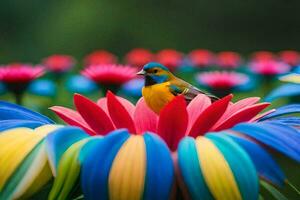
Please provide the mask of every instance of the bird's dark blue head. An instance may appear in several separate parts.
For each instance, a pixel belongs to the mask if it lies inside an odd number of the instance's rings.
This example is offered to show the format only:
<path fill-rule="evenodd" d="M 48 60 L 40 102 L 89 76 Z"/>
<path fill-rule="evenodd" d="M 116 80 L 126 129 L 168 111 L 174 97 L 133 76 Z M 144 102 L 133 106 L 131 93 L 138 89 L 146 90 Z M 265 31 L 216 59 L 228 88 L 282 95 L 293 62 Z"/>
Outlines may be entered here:
<path fill-rule="evenodd" d="M 169 81 L 173 76 L 169 69 L 166 67 L 159 63 L 154 62 L 150 62 L 145 65 L 141 71 L 136 74 L 145 76 L 145 86 L 147 86 L 161 83 Z"/>

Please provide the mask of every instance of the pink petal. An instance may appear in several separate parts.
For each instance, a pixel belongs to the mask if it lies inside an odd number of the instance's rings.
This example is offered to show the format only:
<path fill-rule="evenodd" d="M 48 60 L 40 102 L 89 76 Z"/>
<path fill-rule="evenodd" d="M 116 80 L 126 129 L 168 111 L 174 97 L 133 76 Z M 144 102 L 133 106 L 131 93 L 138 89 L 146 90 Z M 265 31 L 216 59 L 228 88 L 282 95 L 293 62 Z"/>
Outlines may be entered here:
<path fill-rule="evenodd" d="M 180 140 L 182 138 L 185 136 L 188 120 L 188 114 L 186 108 L 186 103 L 183 96 L 182 97 L 181 95 L 176 97 L 161 110 L 159 118 L 158 127 L 157 133 L 162 137 L 172 151 L 175 151 Z"/>
<path fill-rule="evenodd" d="M 131 116 L 132 118 L 133 116 L 135 111 L 135 107 L 131 102 L 124 98 L 117 96 L 116 97 L 119 101 L 124 107 Z M 104 98 L 100 98 L 97 102 L 98 106 L 99 105 L 108 115 L 109 113 L 107 105 L 107 99 L 105 96 Z"/>
<path fill-rule="evenodd" d="M 213 127 L 213 130 L 221 124 L 231 116 L 233 115 L 240 110 L 244 108 L 252 105 L 258 102 L 261 99 L 258 97 L 251 97 L 249 98 L 243 99 L 235 103 L 234 104 L 230 102 L 230 103 L 225 112 L 223 115 Z"/>
<path fill-rule="evenodd" d="M 89 126 L 80 115 L 79 113 L 71 109 L 59 106 L 55 106 L 48 108 L 53 111 L 65 122 L 70 125 L 80 127 L 89 134 L 92 135 L 96 135 L 96 132 L 90 127 Z"/>
<path fill-rule="evenodd" d="M 86 122 L 97 134 L 101 135 L 105 135 L 111 131 L 115 129 L 110 118 L 109 117 L 98 105 L 87 98 L 79 94 L 75 94 L 74 97 L 74 103 L 78 111 L 83 118 Z"/>
<path fill-rule="evenodd" d="M 218 131 L 230 128 L 237 124 L 242 122 L 246 122 L 250 120 L 254 117 L 260 112 L 268 106 L 271 105 L 268 103 L 262 103 L 254 105 L 253 105 L 240 110 L 230 117 L 224 121 L 224 122 L 214 129 L 212 130 L 214 131 Z"/>
<path fill-rule="evenodd" d="M 230 94 L 223 98 L 215 102 L 205 109 L 202 113 L 197 119 L 189 132 L 189 136 L 194 137 L 196 137 L 200 135 L 204 135 L 207 131 L 209 131 L 211 127 L 215 124 L 224 113 L 226 110 L 231 99 L 232 99 L 233 95 Z"/>
<path fill-rule="evenodd" d="M 187 107 L 187 111 L 189 116 L 189 120 L 188 125 L 187 132 L 189 132 L 192 126 L 195 122 L 201 113 L 210 105 L 211 105 L 211 101 L 210 100 L 207 96 L 203 94 L 199 94 L 191 101 Z"/>
<path fill-rule="evenodd" d="M 107 106 L 107 98 L 106 97 L 102 97 L 104 98 L 100 98 L 97 102 L 97 106 L 98 104 L 102 109 L 102 110 L 106 112 L 106 114 L 110 115 L 109 114 L 109 112 Z"/>
<path fill-rule="evenodd" d="M 113 93 L 109 91 L 107 94 L 107 105 L 110 116 L 116 128 L 126 128 L 128 129 L 130 133 L 136 133 L 136 131 L 133 119 L 130 114 L 126 108 L 121 102 L 121 101 L 117 99 L 117 98 Z"/>
<path fill-rule="evenodd" d="M 158 117 L 157 114 L 152 111 L 146 104 L 143 98 L 141 98 L 137 103 L 134 115 L 134 119 L 135 125 L 137 132 L 138 133 L 140 134 L 146 131 L 156 132 L 157 128 Z"/>

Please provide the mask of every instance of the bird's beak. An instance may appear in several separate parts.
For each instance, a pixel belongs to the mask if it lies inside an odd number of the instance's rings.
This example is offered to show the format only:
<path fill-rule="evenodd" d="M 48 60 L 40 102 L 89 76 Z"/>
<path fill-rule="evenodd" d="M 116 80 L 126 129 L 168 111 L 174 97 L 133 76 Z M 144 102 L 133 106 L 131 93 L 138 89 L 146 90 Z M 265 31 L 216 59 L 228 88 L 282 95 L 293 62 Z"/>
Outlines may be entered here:
<path fill-rule="evenodd" d="M 146 75 L 146 70 L 145 72 L 142 68 L 142 70 L 136 73 L 136 75 Z"/>

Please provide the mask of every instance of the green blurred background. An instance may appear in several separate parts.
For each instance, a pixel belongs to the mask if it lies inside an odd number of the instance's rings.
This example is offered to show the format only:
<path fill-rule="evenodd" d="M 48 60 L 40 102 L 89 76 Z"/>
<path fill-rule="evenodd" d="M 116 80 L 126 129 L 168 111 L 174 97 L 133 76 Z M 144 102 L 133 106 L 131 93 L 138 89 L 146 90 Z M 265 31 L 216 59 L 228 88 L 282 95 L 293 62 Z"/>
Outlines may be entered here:
<path fill-rule="evenodd" d="M 207 48 L 214 51 L 231 50 L 246 54 L 256 50 L 267 50 L 278 51 L 284 49 L 300 50 L 300 19 L 299 12 L 300 0 L 191 0 L 187 1 L 177 0 L 142 0 L 75 0 L 71 1 L 61 0 L 29 0 L 25 1 L 13 0 L 2 0 L 0 4 L 0 48 L 0 63 L 17 61 L 28 62 L 39 62 L 41 58 L 54 53 L 70 54 L 79 58 L 96 49 L 106 49 L 120 56 L 134 47 L 143 47 L 155 50 L 169 47 L 185 52 L 198 48 Z"/>

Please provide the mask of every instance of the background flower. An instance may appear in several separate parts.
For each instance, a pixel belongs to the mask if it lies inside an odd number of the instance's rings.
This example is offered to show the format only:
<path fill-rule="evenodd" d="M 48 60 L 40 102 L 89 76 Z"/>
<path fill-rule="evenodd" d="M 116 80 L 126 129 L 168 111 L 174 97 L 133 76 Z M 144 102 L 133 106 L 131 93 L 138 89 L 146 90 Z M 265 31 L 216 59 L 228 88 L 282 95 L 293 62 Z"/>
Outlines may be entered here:
<path fill-rule="evenodd" d="M 211 51 L 204 49 L 198 49 L 191 51 L 188 55 L 188 59 L 192 65 L 193 66 L 200 67 L 208 67 L 214 64 L 214 55 Z"/>
<path fill-rule="evenodd" d="M 196 76 L 196 80 L 203 86 L 206 86 L 211 92 L 212 93 L 220 97 L 226 96 L 236 89 L 237 90 L 244 85 L 249 84 L 250 80 L 248 76 L 244 74 L 235 72 L 219 71 L 214 71 L 210 72 L 207 72 L 201 73 Z"/>
<path fill-rule="evenodd" d="M 88 67 L 81 71 L 81 74 L 86 77 L 96 82 L 103 91 L 104 95 L 105 94 L 107 90 L 111 90 L 115 92 L 116 92 L 120 89 L 121 85 L 127 82 L 136 76 L 137 70 L 138 69 L 125 65 L 93 65 Z"/>
<path fill-rule="evenodd" d="M 137 49 L 133 49 L 126 54 L 125 57 L 125 63 L 127 63 L 129 65 L 134 66 L 140 68 L 141 68 L 146 64 L 154 60 L 154 56 L 149 50 L 141 48 L 135 48 Z"/>
<path fill-rule="evenodd" d="M 117 62 L 117 57 L 113 54 L 107 51 L 103 50 L 97 50 L 87 55 L 84 59 L 84 65 L 87 67 L 91 65 L 105 65 L 116 64 Z"/>
<path fill-rule="evenodd" d="M 44 68 L 40 66 L 34 66 L 26 64 L 14 64 L 10 65 L 7 65 L 3 67 L 0 67 L 0 81 L 5 84 L 6 88 L 12 93 L 14 94 L 16 102 L 19 104 L 22 104 L 22 101 L 23 95 L 30 83 L 35 79 L 43 75 L 44 73 Z"/>
<path fill-rule="evenodd" d="M 218 53 L 216 59 L 216 64 L 221 67 L 219 68 L 226 69 L 234 69 L 240 66 L 240 65 L 242 61 L 240 55 L 238 53 L 230 51 L 226 51 Z"/>
<path fill-rule="evenodd" d="M 72 56 L 59 54 L 55 54 L 43 59 L 43 64 L 47 69 L 48 70 L 55 73 L 62 73 L 67 71 L 74 66 L 75 62 L 75 60 Z"/>

